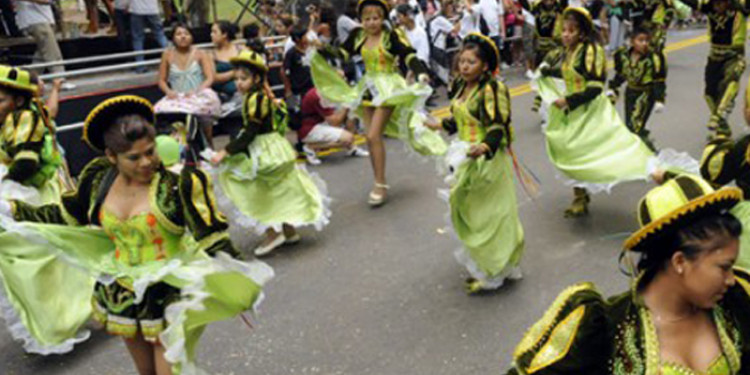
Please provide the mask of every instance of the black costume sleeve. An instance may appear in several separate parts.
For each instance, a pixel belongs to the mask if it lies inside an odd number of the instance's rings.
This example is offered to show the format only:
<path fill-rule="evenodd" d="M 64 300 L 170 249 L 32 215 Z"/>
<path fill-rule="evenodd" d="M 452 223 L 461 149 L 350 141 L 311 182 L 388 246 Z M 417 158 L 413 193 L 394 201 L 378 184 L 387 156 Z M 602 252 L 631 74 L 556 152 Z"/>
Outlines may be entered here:
<path fill-rule="evenodd" d="M 216 206 L 211 179 L 205 172 L 193 166 L 186 166 L 180 174 L 179 193 L 186 225 L 201 249 L 213 257 L 217 252 L 222 251 L 236 258 L 240 258 L 240 253 L 234 248 L 229 237 L 226 219 Z"/>
<path fill-rule="evenodd" d="M 104 156 L 91 161 L 80 174 L 76 190 L 62 194 L 61 204 L 50 204 L 39 206 L 33 206 L 20 201 L 11 201 L 14 220 L 71 225 L 86 225 L 90 223 L 89 213 L 92 202 L 92 197 L 97 193 L 97 189 L 104 176 L 113 166 Z"/>
<path fill-rule="evenodd" d="M 653 54 L 654 76 L 653 79 L 655 101 L 664 103 L 666 98 L 666 88 L 667 70 L 668 70 L 666 58 L 663 52 L 659 51 L 655 51 Z"/>
<path fill-rule="evenodd" d="M 422 74 L 426 74 L 428 71 L 425 65 L 417 56 L 416 52 L 409 42 L 407 37 L 402 30 L 397 28 L 389 32 L 390 40 L 389 52 L 398 57 L 405 63 L 414 74 L 415 78 L 417 78 Z"/>
<path fill-rule="evenodd" d="M 343 44 L 336 46 L 331 44 L 327 45 L 318 51 L 328 60 L 333 59 L 340 59 L 347 63 L 357 53 L 356 48 L 356 41 L 364 31 L 360 26 L 352 30 Z"/>
<path fill-rule="evenodd" d="M 609 89 L 613 91 L 617 97 L 619 94 L 619 89 L 626 79 L 623 73 L 623 63 L 627 57 L 627 47 L 620 47 L 615 53 L 613 57 L 614 61 L 615 69 L 615 74 L 612 80 L 610 80 L 608 85 Z"/>
<path fill-rule="evenodd" d="M 16 130 L 12 142 L 16 152 L 8 169 L 8 173 L 5 178 L 19 183 L 23 183 L 37 173 L 41 165 L 40 155 L 44 145 L 45 125 L 41 117 L 30 110 L 25 110 L 17 114 L 13 114 L 9 115 L 8 121 L 14 121 Z"/>
<path fill-rule="evenodd" d="M 608 373 L 608 362 L 614 338 L 608 336 L 608 326 L 605 302 L 592 284 L 586 283 L 569 287 L 559 295 L 542 319 L 533 325 L 516 349 L 513 358 L 513 367 L 505 374 L 510 375 L 534 374 L 539 375 L 561 375 L 604 374 Z"/>
<path fill-rule="evenodd" d="M 584 46 L 580 56 L 574 67 L 586 79 L 586 86 L 583 91 L 569 95 L 566 98 L 569 110 L 573 110 L 580 106 L 589 102 L 601 94 L 606 78 L 606 56 L 603 48 L 596 44 L 588 44 Z"/>
<path fill-rule="evenodd" d="M 510 139 L 511 103 L 509 91 L 503 83 L 497 80 L 491 80 L 485 85 L 483 95 L 483 104 L 480 117 L 484 119 L 483 125 L 486 126 L 488 131 L 483 141 L 490 149 L 490 153 L 486 156 L 492 159 L 505 140 L 509 143 Z"/>
<path fill-rule="evenodd" d="M 242 113 L 243 121 L 243 128 L 238 136 L 229 142 L 226 147 L 227 154 L 233 155 L 242 152 L 247 152 L 249 146 L 262 129 L 263 123 L 267 116 L 270 116 L 270 99 L 260 92 L 256 92 L 245 96 Z"/>

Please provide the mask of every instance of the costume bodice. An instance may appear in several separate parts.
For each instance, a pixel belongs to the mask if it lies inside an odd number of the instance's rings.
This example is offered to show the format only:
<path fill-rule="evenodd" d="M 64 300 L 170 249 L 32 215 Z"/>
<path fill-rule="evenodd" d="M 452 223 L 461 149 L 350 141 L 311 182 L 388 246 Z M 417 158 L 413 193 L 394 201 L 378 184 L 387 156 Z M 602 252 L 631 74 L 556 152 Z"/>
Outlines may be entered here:
<path fill-rule="evenodd" d="M 152 212 L 144 212 L 123 220 L 104 208 L 100 212 L 100 220 L 102 227 L 105 232 L 115 244 L 115 257 L 118 262 L 128 266 L 134 266 L 153 261 L 168 259 L 174 256 L 179 249 L 180 236 L 170 232 L 158 221 Z"/>
<path fill-rule="evenodd" d="M 472 115 L 472 112 L 476 112 L 476 108 L 479 104 L 478 87 L 475 87 L 465 100 L 461 100 L 457 99 L 452 101 L 451 110 L 457 126 L 459 138 L 463 141 L 473 144 L 483 141 L 486 135 L 486 130 L 475 116 Z"/>

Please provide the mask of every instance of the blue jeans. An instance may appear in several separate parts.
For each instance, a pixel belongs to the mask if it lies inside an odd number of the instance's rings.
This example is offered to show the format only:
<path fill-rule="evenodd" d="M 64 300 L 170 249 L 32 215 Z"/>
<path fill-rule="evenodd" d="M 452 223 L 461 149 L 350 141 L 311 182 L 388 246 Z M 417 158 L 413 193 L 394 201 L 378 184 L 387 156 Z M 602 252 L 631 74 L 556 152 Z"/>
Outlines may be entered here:
<path fill-rule="evenodd" d="M 168 42 L 164 32 L 161 20 L 159 15 L 150 15 L 130 14 L 130 21 L 132 33 L 133 51 L 140 51 L 144 50 L 145 32 L 146 23 L 147 23 L 159 45 L 163 48 L 167 47 Z M 140 62 L 144 60 L 144 56 L 137 56 L 135 61 Z"/>

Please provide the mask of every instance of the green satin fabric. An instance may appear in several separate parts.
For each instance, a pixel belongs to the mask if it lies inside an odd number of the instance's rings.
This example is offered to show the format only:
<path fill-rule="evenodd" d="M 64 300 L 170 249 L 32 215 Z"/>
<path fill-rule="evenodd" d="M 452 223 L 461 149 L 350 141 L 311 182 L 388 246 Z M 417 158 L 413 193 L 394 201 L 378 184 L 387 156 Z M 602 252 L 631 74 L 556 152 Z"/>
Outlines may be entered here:
<path fill-rule="evenodd" d="M 180 243 L 180 237 L 170 232 L 163 227 L 152 213 L 148 212 L 133 216 L 123 221 L 104 208 L 100 211 L 102 228 L 115 243 L 115 258 L 120 262 L 127 265 L 138 265 L 147 262 L 171 258 L 178 252 Z"/>
<path fill-rule="evenodd" d="M 647 162 L 655 155 L 640 139 L 626 128 L 615 109 L 604 95 L 599 95 L 592 101 L 568 113 L 554 106 L 550 106 L 548 125 L 545 130 L 547 152 L 552 163 L 568 178 L 581 182 L 610 184 L 618 182 L 645 178 L 647 174 Z M 550 103 L 565 94 L 554 78 L 546 77 L 538 80 L 538 90 L 545 102 Z"/>
<path fill-rule="evenodd" d="M 519 218 L 510 156 L 503 152 L 497 152 L 491 160 L 484 157 L 467 161 L 461 165 L 455 175 L 455 181 L 450 190 L 450 201 L 451 219 L 455 233 L 480 271 L 490 279 L 498 276 L 519 264 L 524 250 L 524 232 Z"/>
<path fill-rule="evenodd" d="M 285 223 L 297 226 L 317 224 L 326 217 L 325 197 L 309 173 L 296 166 L 296 153 L 288 141 L 277 133 L 270 133 L 257 136 L 249 148 L 250 158 L 244 153 L 239 153 L 229 157 L 222 163 L 223 171 L 217 176 L 223 192 L 229 199 L 240 213 L 254 221 L 261 226 L 279 226 Z"/>
<path fill-rule="evenodd" d="M 236 266 L 223 266 L 226 261 L 215 260 L 196 247 L 183 248 L 171 261 L 152 261 L 131 267 L 115 260 L 115 245 L 103 229 L 88 227 L 73 227 L 51 224 L 21 223 L 0 235 L 0 272 L 3 278 L 5 295 L 24 328 L 37 344 L 36 352 L 53 349 L 74 337 L 91 315 L 91 304 L 95 279 L 103 275 L 116 279 L 148 280 L 150 284 L 161 281 L 177 288 L 191 289 L 186 296 L 184 289 L 182 300 L 170 306 L 167 312 L 168 327 L 161 337 L 175 372 L 194 367 L 195 349 L 205 325 L 229 318 L 253 307 L 261 292 L 259 284 L 245 274 L 236 270 Z"/>
<path fill-rule="evenodd" d="M 732 375 L 732 372 L 730 368 L 729 363 L 724 355 L 722 355 L 715 360 L 713 364 L 709 367 L 707 371 L 703 373 L 697 372 L 683 366 L 668 363 L 663 365 L 662 368 L 661 375 Z"/>
<path fill-rule="evenodd" d="M 750 269 L 750 229 L 746 230 L 744 228 L 750 228 L 750 202 L 746 201 L 742 201 L 733 207 L 730 212 L 742 223 L 743 230 L 739 238 L 740 244 L 740 251 L 735 265 L 744 269 Z"/>
<path fill-rule="evenodd" d="M 431 95 L 431 87 L 419 84 L 409 85 L 403 77 L 396 73 L 389 73 L 367 72 L 363 78 L 354 86 L 350 86 L 327 62 L 321 55 L 316 53 L 312 58 L 311 71 L 314 83 L 323 99 L 338 106 L 354 109 L 356 115 L 362 119 L 365 107 L 394 107 L 393 111 L 384 131 L 387 136 L 397 138 L 407 142 L 417 152 L 423 155 L 443 155 L 447 150 L 447 144 L 438 133 L 423 126 L 424 116 L 416 111 L 424 109 L 424 101 Z M 367 93 L 373 98 L 368 98 Z"/>

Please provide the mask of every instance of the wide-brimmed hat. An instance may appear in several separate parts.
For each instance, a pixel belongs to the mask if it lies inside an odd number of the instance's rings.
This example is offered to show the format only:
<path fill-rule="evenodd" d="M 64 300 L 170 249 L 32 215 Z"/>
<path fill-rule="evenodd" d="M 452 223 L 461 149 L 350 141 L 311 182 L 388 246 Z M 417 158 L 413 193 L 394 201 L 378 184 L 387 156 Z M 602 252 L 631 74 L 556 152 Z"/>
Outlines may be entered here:
<path fill-rule="evenodd" d="M 380 6 L 384 11 L 385 18 L 386 16 L 387 18 L 390 11 L 390 6 L 386 0 L 360 0 L 357 7 L 357 11 L 358 15 L 361 15 L 363 10 L 365 6 L 371 5 Z"/>
<path fill-rule="evenodd" d="M 716 185 L 723 185 L 733 180 L 737 172 L 741 165 L 749 160 L 747 152 L 736 152 L 747 149 L 747 139 L 741 140 L 739 145 L 735 148 L 735 143 L 730 137 L 720 137 L 712 140 L 705 146 L 701 160 L 701 166 L 700 168 L 701 176 Z"/>
<path fill-rule="evenodd" d="M 245 50 L 238 55 L 230 59 L 230 63 L 236 66 L 245 66 L 257 71 L 268 72 L 268 66 L 266 65 L 266 61 L 263 55 L 255 51 Z"/>
<path fill-rule="evenodd" d="M 594 24 L 591 15 L 587 9 L 580 7 L 569 7 L 564 10 L 563 15 L 563 19 L 570 15 L 571 15 L 577 18 L 583 34 L 588 35 L 594 31 Z"/>
<path fill-rule="evenodd" d="M 625 250 L 640 252 L 648 252 L 654 242 L 659 240 L 698 219 L 707 215 L 719 213 L 727 211 L 743 199 L 742 191 L 738 188 L 732 187 L 725 187 L 715 191 L 708 182 L 696 176 L 690 175 L 680 175 L 649 191 L 640 201 L 638 208 L 638 217 L 640 228 L 627 239 L 624 244 Z"/>
<path fill-rule="evenodd" d="M 105 132 L 114 122 L 118 118 L 122 116 L 135 114 L 140 115 L 152 123 L 155 121 L 154 109 L 151 103 L 146 99 L 138 96 L 130 95 L 124 95 L 105 100 L 94 108 L 87 117 L 84 123 L 83 134 L 83 140 L 92 148 L 97 151 L 103 152 L 105 148 L 104 137 Z"/>
<path fill-rule="evenodd" d="M 486 61 L 490 72 L 494 72 L 497 68 L 499 63 L 500 58 L 500 54 L 497 46 L 493 40 L 486 36 L 480 33 L 473 32 L 469 34 L 464 38 L 463 43 L 475 43 L 483 50 L 483 54 L 490 60 Z"/>
<path fill-rule="evenodd" d="M 31 82 L 31 76 L 29 72 L 23 69 L 13 67 L 5 65 L 0 65 L 0 86 L 3 86 L 29 93 L 33 95 L 37 93 L 38 89 L 37 85 Z"/>

